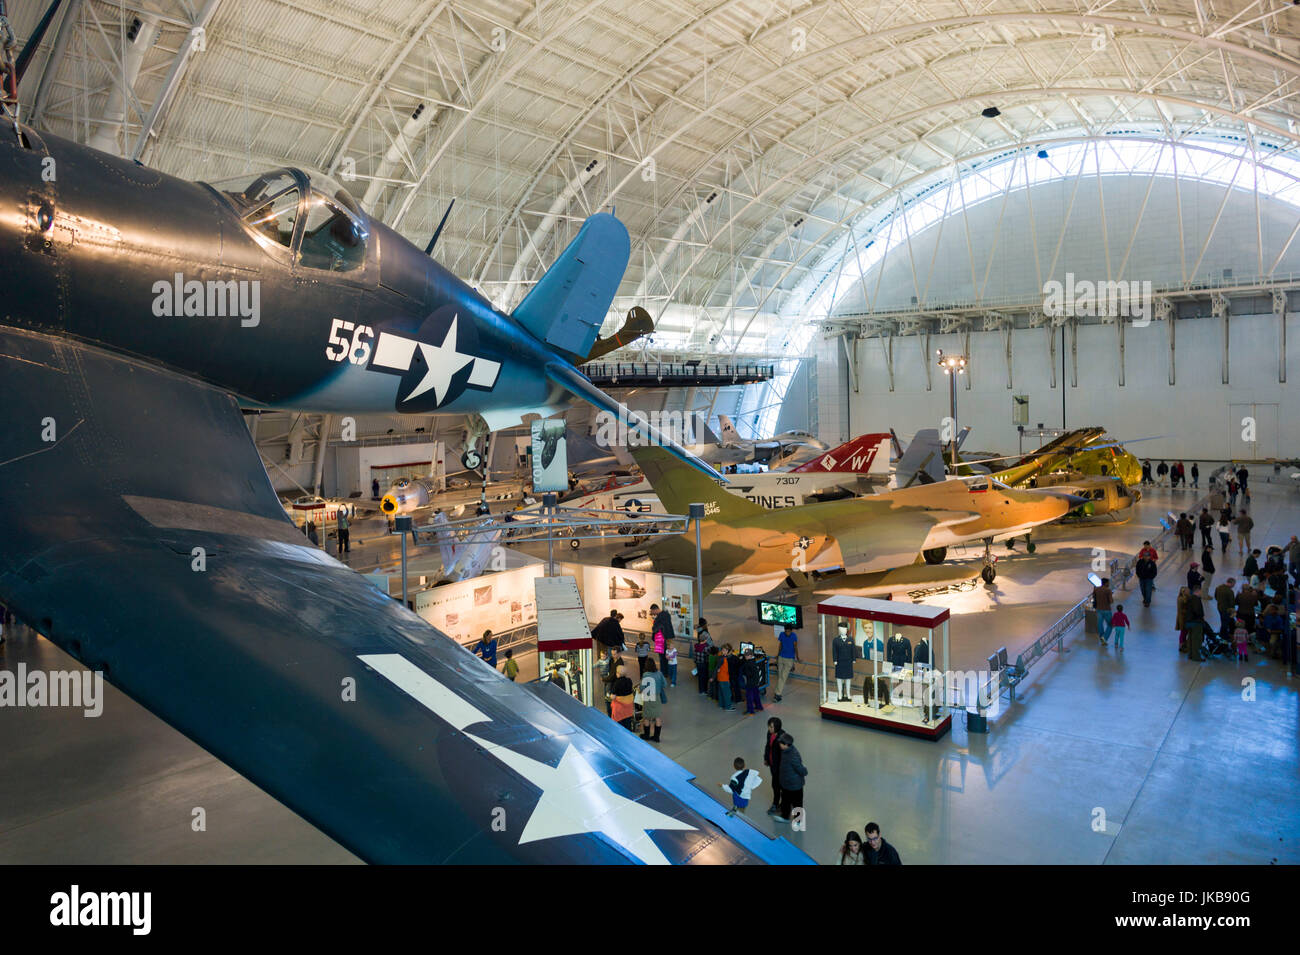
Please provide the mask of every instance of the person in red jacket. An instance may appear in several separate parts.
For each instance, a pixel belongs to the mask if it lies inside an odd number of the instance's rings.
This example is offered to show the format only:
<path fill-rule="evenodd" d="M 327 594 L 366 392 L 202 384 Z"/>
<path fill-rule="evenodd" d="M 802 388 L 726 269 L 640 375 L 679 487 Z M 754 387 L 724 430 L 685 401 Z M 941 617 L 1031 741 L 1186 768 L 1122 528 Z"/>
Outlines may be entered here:
<path fill-rule="evenodd" d="M 1124 612 L 1124 608 L 1122 604 L 1118 604 L 1111 620 L 1111 626 L 1116 648 L 1122 651 L 1124 648 L 1124 638 L 1126 629 L 1130 626 L 1130 621 Z"/>

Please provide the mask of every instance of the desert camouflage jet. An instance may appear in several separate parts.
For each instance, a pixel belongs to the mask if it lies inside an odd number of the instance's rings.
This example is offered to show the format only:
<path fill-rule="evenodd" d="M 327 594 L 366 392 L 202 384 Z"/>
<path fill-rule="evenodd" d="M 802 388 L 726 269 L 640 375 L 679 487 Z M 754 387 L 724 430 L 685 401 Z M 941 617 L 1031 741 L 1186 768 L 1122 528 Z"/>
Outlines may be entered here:
<path fill-rule="evenodd" d="M 1022 535 L 1034 527 L 1056 520 L 1083 502 L 1068 494 L 1045 490 L 1016 490 L 989 479 L 950 481 L 846 500 L 811 504 L 773 511 L 734 495 L 689 468 L 678 466 L 662 448 L 636 448 L 632 453 L 664 505 L 671 513 L 686 514 L 692 502 L 706 506 L 701 529 L 705 591 L 721 586 L 736 593 L 763 594 L 798 581 L 791 574 L 842 568 L 847 578 L 834 583 L 857 589 L 875 586 L 886 592 L 949 583 L 972 576 L 977 570 L 947 568 L 911 569 L 914 564 L 942 564 L 949 546 L 971 540 L 991 541 Z M 694 533 L 651 543 L 644 553 L 620 559 L 629 567 L 646 561 L 657 570 L 694 575 L 696 559 Z"/>

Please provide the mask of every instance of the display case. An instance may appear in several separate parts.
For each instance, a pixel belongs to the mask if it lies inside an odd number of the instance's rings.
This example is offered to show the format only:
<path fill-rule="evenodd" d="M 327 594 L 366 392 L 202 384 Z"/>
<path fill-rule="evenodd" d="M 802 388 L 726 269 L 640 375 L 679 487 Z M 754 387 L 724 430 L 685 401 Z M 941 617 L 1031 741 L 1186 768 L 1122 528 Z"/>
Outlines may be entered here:
<path fill-rule="evenodd" d="M 538 655 L 539 679 L 553 684 L 586 705 L 591 706 L 595 700 L 593 667 L 594 661 L 592 638 L 575 579 L 571 576 L 537 577 L 535 586 L 538 620 Z"/>
<path fill-rule="evenodd" d="M 820 711 L 821 717 L 937 741 L 951 729 L 949 666 L 949 609 L 846 595 L 831 597 L 817 605 L 821 660 Z"/>
<path fill-rule="evenodd" d="M 593 652 L 588 640 L 588 646 L 580 649 L 539 650 L 538 659 L 540 679 L 552 683 L 587 706 L 593 705 L 593 682 L 592 678 Z"/>

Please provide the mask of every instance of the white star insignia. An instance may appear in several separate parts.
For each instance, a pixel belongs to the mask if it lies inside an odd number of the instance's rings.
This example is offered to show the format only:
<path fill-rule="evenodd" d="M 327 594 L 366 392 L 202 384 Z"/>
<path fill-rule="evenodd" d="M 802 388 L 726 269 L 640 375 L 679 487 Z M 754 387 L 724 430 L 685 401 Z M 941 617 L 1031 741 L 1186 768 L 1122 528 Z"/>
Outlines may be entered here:
<path fill-rule="evenodd" d="M 693 830 L 694 826 L 614 793 L 578 751 L 569 743 L 558 766 L 553 767 L 503 747 L 491 748 L 492 754 L 539 789 L 541 793 L 520 837 L 520 844 L 564 836 L 600 832 L 646 865 L 666 865 L 671 863 L 647 833 L 649 829 Z M 469 737 L 487 748 L 492 745 L 468 732 Z"/>
<path fill-rule="evenodd" d="M 539 798 L 519 839 L 520 844 L 565 836 L 600 832 L 644 864 L 672 864 L 648 835 L 648 830 L 693 830 L 697 827 L 613 792 L 572 743 L 567 745 L 558 766 L 552 766 L 470 733 L 466 727 L 492 722 L 490 718 L 460 696 L 399 654 L 362 654 L 358 658 L 466 736 L 540 790 Z"/>
<path fill-rule="evenodd" d="M 452 321 L 442 343 L 437 346 L 422 342 L 418 344 L 428 367 L 423 380 L 406 396 L 405 401 L 409 401 L 431 389 L 434 391 L 436 404 L 441 404 L 455 374 L 475 360 L 475 356 L 459 353 L 456 348 L 458 315 Z"/>

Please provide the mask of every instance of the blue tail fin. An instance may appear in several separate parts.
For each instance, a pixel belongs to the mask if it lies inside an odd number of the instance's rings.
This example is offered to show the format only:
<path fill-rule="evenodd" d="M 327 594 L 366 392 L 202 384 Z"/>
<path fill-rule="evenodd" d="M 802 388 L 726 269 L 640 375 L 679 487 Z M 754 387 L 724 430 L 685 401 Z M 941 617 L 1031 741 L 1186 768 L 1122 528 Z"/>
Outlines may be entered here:
<path fill-rule="evenodd" d="M 585 357 L 592 348 L 627 267 L 630 251 L 630 242 L 626 227 L 610 213 L 598 213 L 588 218 L 574 239 L 513 312 L 513 317 L 537 338 L 573 356 Z"/>

